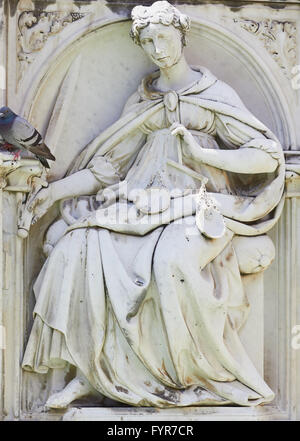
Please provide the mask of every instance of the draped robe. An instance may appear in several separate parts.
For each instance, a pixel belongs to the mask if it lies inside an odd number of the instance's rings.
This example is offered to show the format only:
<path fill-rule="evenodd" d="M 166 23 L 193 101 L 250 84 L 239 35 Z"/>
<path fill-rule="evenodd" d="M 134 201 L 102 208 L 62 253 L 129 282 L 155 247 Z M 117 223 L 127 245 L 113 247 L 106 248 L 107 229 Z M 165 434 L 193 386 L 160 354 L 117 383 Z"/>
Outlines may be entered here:
<path fill-rule="evenodd" d="M 249 406 L 271 401 L 274 395 L 254 366 L 240 342 L 238 331 L 246 319 L 249 306 L 244 292 L 237 258 L 232 241 L 234 235 L 253 236 L 263 234 L 276 223 L 283 207 L 284 163 L 282 149 L 276 137 L 247 110 L 237 95 L 229 86 L 215 78 L 207 69 L 200 67 L 201 79 L 181 90 L 164 93 L 155 90 L 157 72 L 144 79 L 138 90 L 129 100 L 120 118 L 88 145 L 70 168 L 69 175 L 87 167 L 99 181 L 99 195 L 105 189 L 115 189 L 118 182 L 126 183 L 127 193 L 119 193 L 109 208 L 102 208 L 96 196 L 74 198 L 61 204 L 61 214 L 68 227 L 43 266 L 34 286 L 36 301 L 33 326 L 23 360 L 23 369 L 46 374 L 50 368 L 61 368 L 70 363 L 78 367 L 96 390 L 108 397 L 131 405 L 166 407 L 197 405 L 222 405 L 231 403 Z M 273 173 L 248 174 L 232 173 L 194 161 L 184 155 L 180 139 L 172 135 L 169 129 L 173 122 L 180 122 L 192 133 L 200 146 L 213 149 L 236 149 L 247 148 L 262 149 L 279 164 Z M 208 178 L 207 190 L 217 201 L 226 223 L 226 234 L 218 239 L 208 239 L 201 234 L 195 225 L 195 191 L 199 190 L 200 181 L 167 164 L 170 159 Z M 163 203 L 161 210 L 156 210 L 155 198 L 141 208 L 132 195 L 137 188 L 146 192 L 154 189 L 171 191 L 176 190 L 176 195 Z"/>

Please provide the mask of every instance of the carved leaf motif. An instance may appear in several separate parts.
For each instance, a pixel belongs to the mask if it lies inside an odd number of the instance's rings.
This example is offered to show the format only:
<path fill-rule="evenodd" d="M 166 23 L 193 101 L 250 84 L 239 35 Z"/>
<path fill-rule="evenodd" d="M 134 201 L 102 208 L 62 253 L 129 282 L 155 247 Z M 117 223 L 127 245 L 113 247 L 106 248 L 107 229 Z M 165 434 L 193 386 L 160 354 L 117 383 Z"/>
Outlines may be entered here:
<path fill-rule="evenodd" d="M 34 61 L 37 52 L 43 48 L 50 37 L 57 34 L 63 30 L 67 25 L 83 18 L 86 14 L 72 12 L 68 13 L 59 11 L 54 12 L 32 11 L 26 11 L 21 13 L 18 22 L 18 30 L 19 28 L 18 41 L 20 46 L 20 50 L 18 54 L 18 58 L 21 63 L 21 70 L 23 75 L 27 65 Z"/>
<path fill-rule="evenodd" d="M 296 26 L 295 22 L 266 19 L 262 21 L 258 21 L 241 18 L 239 19 L 234 19 L 234 22 L 238 23 L 244 30 L 257 36 L 260 41 L 264 44 L 264 46 L 281 68 L 286 76 L 290 78 L 291 76 L 291 70 L 296 63 Z"/>

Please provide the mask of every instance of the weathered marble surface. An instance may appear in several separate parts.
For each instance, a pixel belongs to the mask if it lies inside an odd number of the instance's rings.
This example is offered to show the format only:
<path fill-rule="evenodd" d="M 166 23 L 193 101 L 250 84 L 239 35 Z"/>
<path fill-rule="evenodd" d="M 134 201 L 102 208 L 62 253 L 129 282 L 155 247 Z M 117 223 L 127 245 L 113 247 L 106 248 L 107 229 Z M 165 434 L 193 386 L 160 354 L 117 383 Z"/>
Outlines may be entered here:
<path fill-rule="evenodd" d="M 80 64 L 79 77 L 85 81 L 90 74 L 90 82 L 97 73 L 97 57 L 102 60 L 102 81 L 97 92 L 87 98 L 91 109 L 89 119 L 99 109 L 91 124 L 91 138 L 111 123 L 120 112 L 123 104 L 141 77 L 153 68 L 136 48 L 131 50 L 125 41 L 129 26 L 126 22 L 98 28 L 100 24 L 122 19 L 123 13 L 93 2 L 81 8 L 80 14 L 74 22 L 68 21 L 64 29 L 49 34 L 44 45 L 36 50 L 31 63 L 18 59 L 20 51 L 12 34 L 9 43 L 8 71 L 10 72 L 7 90 L 8 102 L 33 120 L 41 130 L 46 128 L 57 91 L 68 68 L 79 52 L 83 53 L 85 62 Z M 275 132 L 282 142 L 284 149 L 298 149 L 300 136 L 299 128 L 296 122 L 299 115 L 298 100 L 299 92 L 293 89 L 288 73 L 292 57 L 287 60 L 274 57 L 267 40 L 261 39 L 261 34 L 251 31 L 260 23 L 281 21 L 299 24 L 296 18 L 297 5 L 291 3 L 281 11 L 260 6 L 243 7 L 238 12 L 222 5 L 182 5 L 181 9 L 192 14 L 195 18 L 188 58 L 192 64 L 205 64 L 219 76 L 237 89 L 250 110 Z M 299 252 L 295 246 L 299 232 L 298 221 L 299 180 L 296 173 L 287 183 L 288 197 L 284 214 L 279 224 L 272 233 L 277 249 L 277 259 L 265 276 L 265 334 L 264 338 L 265 378 L 278 395 L 273 410 L 260 411 L 259 416 L 252 411 L 248 414 L 250 419 L 269 418 L 299 418 L 299 381 L 296 376 L 296 367 L 299 362 L 299 352 L 291 349 L 291 330 L 299 321 L 299 304 L 298 279 Z M 6 213 L 12 213 L 4 218 L 4 285 L 3 294 L 7 342 L 13 342 L 16 352 L 5 350 L 4 367 L 6 374 L 5 392 L 3 408 L 8 419 L 20 417 L 20 412 L 27 414 L 30 407 L 34 412 L 44 401 L 43 397 L 38 398 L 40 385 L 27 375 L 23 376 L 19 369 L 19 358 L 26 340 L 24 333 L 30 326 L 30 309 L 27 296 L 23 296 L 23 283 L 26 294 L 41 265 L 41 238 L 46 225 L 39 231 L 35 228 L 25 246 L 25 263 L 15 279 L 12 263 L 15 258 L 22 262 L 24 244 L 16 236 L 15 222 L 17 217 L 16 206 L 27 186 L 25 177 L 19 181 L 20 191 L 7 190 L 3 192 Z M 90 139 L 82 139 L 81 119 L 75 107 L 73 117 L 79 130 L 68 133 L 61 128 L 57 130 L 57 150 L 68 141 L 74 145 L 73 155 Z M 106 95 L 110 74 L 108 61 L 114 63 L 119 56 L 123 62 L 113 65 L 119 87 L 113 96 Z M 58 390 L 63 381 L 54 375 L 47 383 L 48 390 Z M 55 179 L 63 174 L 65 163 L 69 162 L 69 156 L 62 160 L 50 179 Z M 19 14 L 33 9 L 33 2 L 22 2 L 15 11 Z M 285 40 L 289 34 L 294 32 L 292 26 L 290 30 L 275 35 L 275 44 Z M 93 52 L 92 47 L 99 38 L 101 34 L 102 47 Z M 262 314 L 262 299 L 257 295 L 257 314 Z M 205 34 L 198 30 L 197 19 L 204 21 Z M 262 332 L 256 326 L 255 331 L 259 333 L 259 347 L 263 350 Z M 16 15 L 12 14 L 9 19 L 11 28 L 16 27 Z M 258 365 L 262 366 L 262 354 L 254 350 Z M 255 342 L 257 337 L 251 328 L 247 338 Z M 86 40 L 76 45 L 77 36 L 86 34 Z M 134 70 L 126 62 L 127 58 L 135 59 Z M 88 418 L 101 418 L 96 409 Z M 63 7 L 49 4 L 49 12 Z M 110 60 L 109 54 L 117 45 L 118 49 Z M 88 40 L 88 30 L 100 29 L 90 35 Z M 83 96 L 78 93 L 78 103 L 82 102 Z M 8 325 L 12 318 L 17 326 Z M 24 398 L 21 405 L 20 396 L 22 389 Z M 2 32 L 2 45 L 7 48 Z M 246 90 L 242 85 L 246 82 L 250 85 Z M 300 55 L 296 45 L 296 57 Z M 34 418 L 43 418 L 36 413 Z M 58 62 L 53 65 L 53 57 Z M 95 65 L 95 70 L 87 68 Z M 107 105 L 110 98 L 112 106 Z M 203 51 L 198 50 L 200 43 Z M 225 418 L 230 418 L 227 411 Z"/>

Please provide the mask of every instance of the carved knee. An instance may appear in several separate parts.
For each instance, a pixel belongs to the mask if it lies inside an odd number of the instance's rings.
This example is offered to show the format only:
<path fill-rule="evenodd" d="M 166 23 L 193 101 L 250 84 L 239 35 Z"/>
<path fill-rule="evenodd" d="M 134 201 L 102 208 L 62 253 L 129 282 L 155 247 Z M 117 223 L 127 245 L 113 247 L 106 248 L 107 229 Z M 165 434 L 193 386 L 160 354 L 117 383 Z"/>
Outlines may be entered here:
<path fill-rule="evenodd" d="M 275 248 L 273 243 L 271 239 L 266 235 L 252 237 L 236 236 L 233 239 L 233 245 L 236 253 L 241 274 L 246 274 L 257 273 L 263 271 L 269 267 L 275 257 Z"/>

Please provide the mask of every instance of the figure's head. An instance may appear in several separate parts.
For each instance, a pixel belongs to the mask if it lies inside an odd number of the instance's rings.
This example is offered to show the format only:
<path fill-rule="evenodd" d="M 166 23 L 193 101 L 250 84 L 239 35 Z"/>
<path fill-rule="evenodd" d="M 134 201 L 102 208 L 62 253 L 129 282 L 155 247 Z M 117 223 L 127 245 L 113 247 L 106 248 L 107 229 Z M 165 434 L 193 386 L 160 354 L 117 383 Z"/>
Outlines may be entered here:
<path fill-rule="evenodd" d="M 0 108 L 0 120 L 5 120 L 9 119 L 15 115 L 15 113 L 9 108 L 5 106 L 4 106 Z"/>
<path fill-rule="evenodd" d="M 133 21 L 131 31 L 131 36 L 136 43 L 141 46 L 152 61 L 159 67 L 170 67 L 177 63 L 182 53 L 182 49 L 186 44 L 186 34 L 190 27 L 190 18 L 166 1 L 157 1 L 149 7 L 139 6 L 133 8 L 131 16 Z"/>

